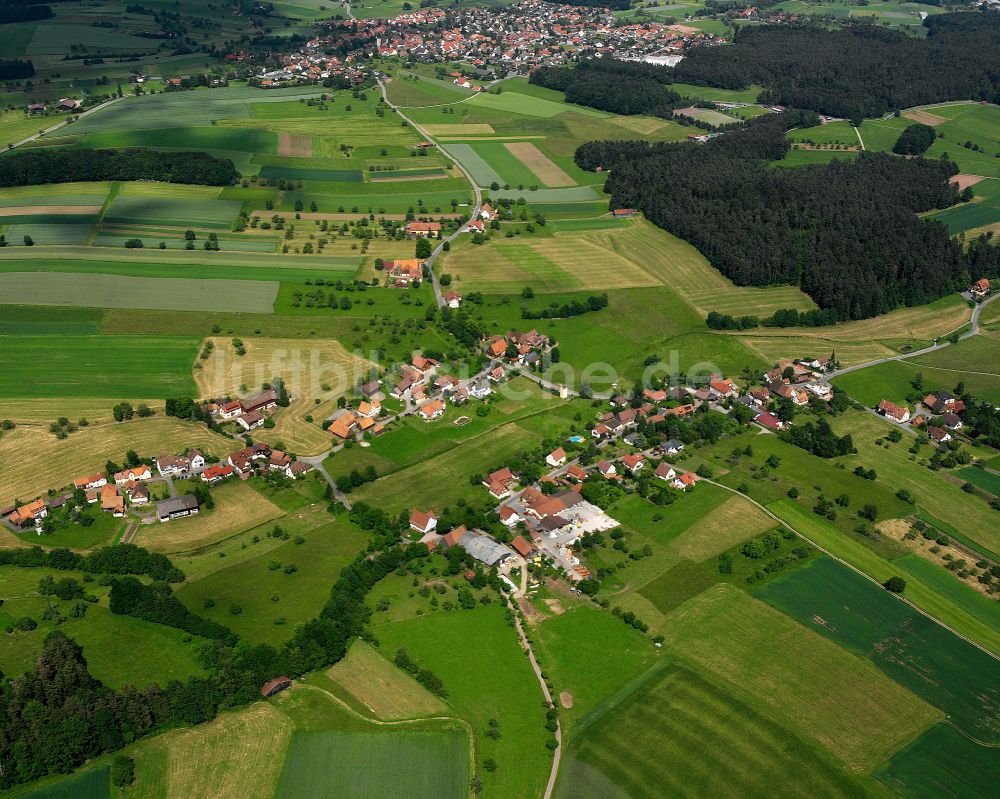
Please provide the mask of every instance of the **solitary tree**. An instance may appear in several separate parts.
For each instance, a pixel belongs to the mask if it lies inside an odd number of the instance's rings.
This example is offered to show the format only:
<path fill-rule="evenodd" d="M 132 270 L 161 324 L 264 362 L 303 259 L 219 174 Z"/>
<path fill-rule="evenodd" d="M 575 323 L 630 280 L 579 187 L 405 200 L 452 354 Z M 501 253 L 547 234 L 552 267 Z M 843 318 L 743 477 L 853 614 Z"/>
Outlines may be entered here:
<path fill-rule="evenodd" d="M 887 590 L 894 593 L 901 594 L 904 592 L 906 586 L 906 582 L 904 578 L 897 576 L 892 576 L 883 583 L 883 587 Z"/>

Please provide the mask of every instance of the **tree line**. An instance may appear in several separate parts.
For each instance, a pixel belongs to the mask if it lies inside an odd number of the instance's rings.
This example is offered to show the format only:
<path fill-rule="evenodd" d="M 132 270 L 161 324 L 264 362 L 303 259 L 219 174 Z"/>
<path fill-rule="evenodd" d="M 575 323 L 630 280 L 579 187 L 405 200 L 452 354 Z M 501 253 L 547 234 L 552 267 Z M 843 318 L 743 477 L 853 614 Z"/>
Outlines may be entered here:
<path fill-rule="evenodd" d="M 187 184 L 218 186 L 232 185 L 239 176 L 230 159 L 220 159 L 204 152 L 162 152 L 144 149 L 104 150 L 80 150 L 38 149 L 12 154 L 0 160 L 0 186 L 32 185 L 82 181 L 124 181 L 147 180 Z"/>
<path fill-rule="evenodd" d="M 38 546 L 23 548 L 0 549 L 0 565 L 8 565 L 23 568 L 45 568 L 72 571 L 82 571 L 97 574 L 148 576 L 154 580 L 174 583 L 183 582 L 185 574 L 163 554 L 151 552 L 135 545 L 123 543 L 107 546 L 85 555 L 66 548 L 44 549 Z"/>
<path fill-rule="evenodd" d="M 671 72 L 675 81 L 731 89 L 744 89 L 755 83 L 769 88 L 760 99 L 843 117 L 854 118 L 882 116 L 891 110 L 950 100 L 972 99 L 996 102 L 1000 96 L 1000 76 L 995 57 L 1000 48 L 1000 16 L 991 12 L 932 15 L 923 21 L 928 37 L 921 38 L 860 21 L 831 30 L 814 23 L 773 26 L 743 26 L 736 31 L 731 45 L 722 47 L 699 46 L 687 50 L 685 57 Z"/>
<path fill-rule="evenodd" d="M 672 79 L 666 68 L 639 62 L 629 62 L 612 59 L 589 59 L 580 62 L 574 67 L 540 67 L 531 73 L 529 83 L 565 92 L 566 101 L 624 115 L 647 114 L 671 119 L 673 109 L 685 104 L 685 99 L 666 85 Z"/>
<path fill-rule="evenodd" d="M 968 278 L 996 274 L 1000 267 L 1000 251 L 985 238 L 973 243 L 967 254 L 942 223 L 917 217 L 918 212 L 949 207 L 959 200 L 957 190 L 948 180 L 959 170 L 950 160 L 899 159 L 882 153 L 861 153 L 857 160 L 791 169 L 771 169 L 767 162 L 782 158 L 789 148 L 785 133 L 792 120 L 808 121 L 804 115 L 777 114 L 758 118 L 743 128 L 701 145 L 689 142 L 638 146 L 632 142 L 590 142 L 578 148 L 575 161 L 583 169 L 611 169 L 605 188 L 612 196 L 612 207 L 639 207 L 653 223 L 694 244 L 716 268 L 739 285 L 797 285 L 823 309 L 833 309 L 840 320 L 868 318 L 904 306 L 921 305 L 967 285 Z"/>
<path fill-rule="evenodd" d="M 0 4 L 0 24 L 41 20 L 50 18 L 54 15 L 51 7 L 44 5 L 29 5 L 25 6 Z"/>
<path fill-rule="evenodd" d="M 0 80 L 19 80 L 33 77 L 35 73 L 33 62 L 29 60 L 13 59 L 7 60 L 0 60 Z"/>
<path fill-rule="evenodd" d="M 426 544 L 399 545 L 406 521 L 389 517 L 381 510 L 355 506 L 350 517 L 372 533 L 370 548 L 342 570 L 318 616 L 298 627 L 292 637 L 279 650 L 269 645 L 251 645 L 232 634 L 210 638 L 198 651 L 208 675 L 139 690 L 127 685 L 117 691 L 103 685 L 90 672 L 80 646 L 58 629 L 47 636 L 35 667 L 16 679 L 0 679 L 0 787 L 4 788 L 52 774 L 67 773 L 96 756 L 118 749 L 140 737 L 178 725 L 205 723 L 221 710 L 237 707 L 259 699 L 262 683 L 281 674 L 293 677 L 337 662 L 345 656 L 349 639 L 361 633 L 372 612 L 365 604 L 366 595 L 381 579 L 415 559 L 428 556 Z M 129 576 L 113 583 L 114 608 L 159 623 L 192 626 L 199 617 L 181 610 L 165 583 L 145 587 Z M 70 568 L 57 565 L 81 556 L 65 551 L 37 551 L 33 548 L 0 553 L 4 563 Z"/>

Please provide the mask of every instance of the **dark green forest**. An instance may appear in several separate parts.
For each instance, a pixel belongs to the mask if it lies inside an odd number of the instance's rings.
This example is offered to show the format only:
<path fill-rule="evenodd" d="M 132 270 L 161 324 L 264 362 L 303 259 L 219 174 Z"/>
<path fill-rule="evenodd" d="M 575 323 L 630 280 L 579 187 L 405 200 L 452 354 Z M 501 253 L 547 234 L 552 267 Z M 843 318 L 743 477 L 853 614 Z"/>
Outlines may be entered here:
<path fill-rule="evenodd" d="M 925 39 L 866 23 L 855 23 L 832 30 L 813 24 L 743 27 L 737 31 L 730 46 L 692 48 L 672 71 L 673 81 L 740 90 L 756 83 L 770 89 L 762 99 L 842 117 L 876 117 L 897 109 L 950 100 L 971 99 L 995 102 L 1000 98 L 1000 15 L 990 12 L 933 15 L 923 21 L 928 34 Z"/>
<path fill-rule="evenodd" d="M 972 276 L 998 274 L 1000 250 L 984 241 L 975 242 L 966 255 L 941 223 L 917 217 L 918 212 L 949 207 L 960 199 L 948 179 L 959 171 L 949 160 L 903 159 L 880 153 L 864 153 L 855 161 L 790 169 L 773 169 L 767 164 L 787 153 L 786 128 L 808 119 L 799 113 L 762 117 L 741 129 L 704 144 L 686 143 L 651 145 L 633 142 L 590 142 L 577 149 L 576 162 L 583 169 L 611 171 L 605 187 L 612 196 L 612 207 L 639 207 L 652 222 L 695 245 L 716 268 L 739 285 L 799 285 L 822 309 L 833 309 L 841 320 L 868 318 L 900 307 L 923 304 L 965 286 Z"/>
<path fill-rule="evenodd" d="M 109 150 L 45 150 L 39 149 L 7 155 L 0 159 L 0 186 L 32 185 L 78 181 L 133 180 L 149 180 L 188 184 L 220 186 L 230 185 L 239 177 L 233 164 L 229 159 L 220 159 L 203 152 L 161 152 L 143 149 Z"/>

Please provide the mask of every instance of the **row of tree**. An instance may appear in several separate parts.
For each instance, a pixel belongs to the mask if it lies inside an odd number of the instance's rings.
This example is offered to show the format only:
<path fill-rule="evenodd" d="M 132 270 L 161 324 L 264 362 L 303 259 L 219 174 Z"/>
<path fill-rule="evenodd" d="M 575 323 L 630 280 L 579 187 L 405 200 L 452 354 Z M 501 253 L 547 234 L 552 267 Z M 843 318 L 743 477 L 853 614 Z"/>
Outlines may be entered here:
<path fill-rule="evenodd" d="M 204 152 L 161 152 L 147 149 L 97 150 L 36 149 L 12 154 L 0 160 L 0 186 L 17 186 L 82 181 L 125 181 L 144 180 L 217 186 L 231 185 L 238 177 L 235 167 L 230 159 L 220 159 Z"/>
<path fill-rule="evenodd" d="M 589 59 L 579 63 L 574 67 L 541 67 L 532 72 L 529 81 L 533 84 L 565 92 L 566 101 L 624 115 L 646 114 L 670 118 L 673 110 L 685 104 L 685 99 L 666 85 L 671 79 L 665 68 L 638 62 L 627 62 L 614 59 Z"/>
<path fill-rule="evenodd" d="M 82 571 L 95 574 L 148 576 L 154 580 L 174 583 L 183 582 L 185 574 L 163 554 L 151 552 L 135 545 L 122 543 L 104 547 L 87 554 L 82 554 L 65 548 L 43 549 L 37 546 L 26 548 L 0 549 L 0 565 L 28 568 L 45 568 L 69 571 Z"/>
<path fill-rule="evenodd" d="M 35 73 L 33 62 L 29 60 L 13 59 L 7 60 L 0 60 L 0 80 L 19 80 L 33 77 Z"/>
<path fill-rule="evenodd" d="M 957 189 L 948 181 L 959 169 L 947 160 L 903 159 L 880 153 L 861 153 L 857 160 L 791 169 L 771 169 L 767 162 L 783 157 L 789 146 L 785 134 L 789 123 L 802 115 L 777 114 L 758 118 L 743 128 L 702 145 L 686 143 L 635 146 L 632 142 L 589 142 L 578 149 L 575 160 L 580 167 L 612 169 L 605 188 L 612 196 L 613 207 L 639 207 L 652 222 L 695 245 L 716 268 L 739 285 L 797 284 L 823 309 L 833 309 L 839 319 L 864 319 L 903 306 L 921 305 L 967 285 L 970 278 L 995 275 L 1000 268 L 1000 251 L 982 238 L 966 254 L 941 223 L 917 217 L 918 212 L 948 207 L 958 201 Z"/>
<path fill-rule="evenodd" d="M 728 47 L 692 47 L 672 72 L 675 81 L 731 89 L 744 89 L 756 83 L 770 88 L 761 99 L 843 117 L 876 117 L 896 109 L 956 99 L 975 99 L 996 102 L 1000 95 L 1000 76 L 995 55 L 1000 49 L 1000 16 L 992 12 L 931 15 L 923 23 L 928 35 L 925 39 L 860 21 L 830 30 L 820 24 L 740 27 Z"/>

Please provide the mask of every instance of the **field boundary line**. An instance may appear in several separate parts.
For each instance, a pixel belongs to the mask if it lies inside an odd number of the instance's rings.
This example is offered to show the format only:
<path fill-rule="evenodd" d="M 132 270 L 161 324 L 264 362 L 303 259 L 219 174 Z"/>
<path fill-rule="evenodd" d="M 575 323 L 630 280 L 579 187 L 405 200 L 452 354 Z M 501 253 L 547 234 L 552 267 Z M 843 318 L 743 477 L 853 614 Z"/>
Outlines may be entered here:
<path fill-rule="evenodd" d="M 93 246 L 108 211 L 120 192 L 121 186 L 120 181 L 114 181 L 109 188 L 108 193 L 97 215 L 84 243 L 84 246 Z"/>
<path fill-rule="evenodd" d="M 839 557 L 817 543 L 760 503 L 735 489 L 707 478 L 701 478 L 705 482 L 723 489 L 752 503 L 784 527 L 813 546 L 822 553 L 842 564 L 878 587 L 885 590 L 883 584 L 870 575 Z M 923 616 L 936 623 L 956 636 L 999 662 L 1000 656 L 973 640 L 967 637 L 936 617 L 927 612 L 905 597 L 893 592 L 889 592 Z"/>
<path fill-rule="evenodd" d="M 393 720 L 382 720 L 374 718 L 370 718 L 359 712 L 329 690 L 306 682 L 296 681 L 296 686 L 316 691 L 322 693 L 353 716 L 366 722 L 381 726 L 393 727 L 419 724 L 430 721 L 441 721 L 456 722 L 464 729 L 468 736 L 469 744 L 470 787 L 468 791 L 470 797 L 472 796 L 471 779 L 476 773 L 476 742 L 474 730 L 469 722 L 458 716 L 431 716 L 411 719 Z"/>

